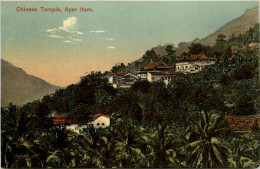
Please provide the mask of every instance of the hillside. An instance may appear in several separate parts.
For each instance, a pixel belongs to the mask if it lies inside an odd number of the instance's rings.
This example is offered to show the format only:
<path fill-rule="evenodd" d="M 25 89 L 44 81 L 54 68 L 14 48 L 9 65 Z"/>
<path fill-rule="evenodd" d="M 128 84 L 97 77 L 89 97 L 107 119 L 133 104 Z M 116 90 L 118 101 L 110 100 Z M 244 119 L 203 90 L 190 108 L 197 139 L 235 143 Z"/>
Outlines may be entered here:
<path fill-rule="evenodd" d="M 244 14 L 241 16 L 231 21 L 223 26 L 213 33 L 202 39 L 197 38 L 190 42 L 183 42 L 179 43 L 178 47 L 174 48 L 175 51 L 177 56 L 181 55 L 183 52 L 187 52 L 189 47 L 191 43 L 200 43 L 204 45 L 205 45 L 213 46 L 214 45 L 218 35 L 222 34 L 226 35 L 226 39 L 230 37 L 232 34 L 237 35 L 246 33 L 250 27 L 252 27 L 257 23 L 259 23 L 259 8 L 254 8 L 256 9 L 250 9 L 246 10 Z M 162 56 L 166 55 L 165 49 L 167 45 L 168 45 L 171 43 L 162 46 L 160 45 L 152 48 L 155 52 L 158 55 Z M 133 64 L 134 62 L 130 63 Z"/>
<path fill-rule="evenodd" d="M 10 63 L 1 59 L 1 105 L 5 107 L 8 103 L 12 102 L 18 105 L 22 105 L 28 102 L 35 100 L 40 99 L 45 95 L 50 94 L 56 92 L 54 91 L 60 87 L 52 85 L 41 79 L 31 75 L 29 75 L 22 69 L 14 66 Z"/>
<path fill-rule="evenodd" d="M 212 45 L 214 45 L 218 35 L 221 34 L 227 35 L 226 36 L 226 38 L 229 38 L 232 34 L 236 35 L 243 34 L 251 27 L 252 27 L 257 23 L 259 23 L 259 8 L 255 8 L 257 9 L 250 9 L 246 11 L 243 15 L 237 18 L 226 24 L 220 28 L 215 32 L 202 39 L 196 39 L 191 42 L 185 43 L 180 43 L 178 47 L 177 49 L 176 47 L 176 54 L 179 55 L 184 52 L 188 50 L 188 46 L 192 43 L 200 43 L 204 45 L 214 46 Z"/>

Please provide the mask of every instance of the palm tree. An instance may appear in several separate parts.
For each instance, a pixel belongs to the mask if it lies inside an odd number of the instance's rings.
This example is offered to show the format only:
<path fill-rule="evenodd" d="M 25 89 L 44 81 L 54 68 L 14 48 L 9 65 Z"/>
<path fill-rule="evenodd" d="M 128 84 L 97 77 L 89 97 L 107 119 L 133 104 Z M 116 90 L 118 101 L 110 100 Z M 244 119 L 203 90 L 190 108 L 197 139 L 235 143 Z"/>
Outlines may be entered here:
<path fill-rule="evenodd" d="M 4 121 L 2 124 L 2 129 L 1 133 L 2 137 L 1 143 L 2 147 L 2 158 L 3 162 L 2 166 L 7 168 L 10 167 L 31 167 L 32 165 L 31 160 L 32 162 L 32 158 L 37 158 L 34 154 L 33 144 L 31 140 L 32 135 L 29 131 L 31 125 L 35 118 L 35 116 L 31 115 L 26 115 L 25 112 L 19 112 L 19 108 L 11 103 L 6 107 L 8 108 L 2 108 L 2 117 Z M 20 115 L 18 114 L 21 113 Z"/>
<path fill-rule="evenodd" d="M 57 128 L 57 127 L 50 130 L 50 133 L 43 133 L 41 137 L 37 139 L 37 144 L 47 155 L 46 161 L 44 161 L 46 166 L 49 167 L 65 168 L 76 167 L 76 164 L 80 162 L 81 157 L 81 153 L 79 149 L 79 145 L 77 143 L 76 136 L 77 138 L 76 133 L 71 132 L 67 130 L 64 128 Z"/>
<path fill-rule="evenodd" d="M 213 114 L 210 116 L 206 113 L 203 110 L 201 113 L 201 117 L 197 123 L 195 120 L 191 119 L 193 123 L 188 129 L 190 130 L 188 137 L 190 142 L 188 145 L 192 150 L 191 157 L 191 162 L 193 163 L 193 167 L 224 167 L 227 162 L 227 157 L 228 149 L 223 143 L 223 139 L 222 141 L 219 137 L 225 130 L 226 132 L 226 128 L 222 127 L 221 124 L 221 119 L 219 115 Z"/>
<path fill-rule="evenodd" d="M 259 150 L 260 148 L 259 139 L 258 139 L 250 134 L 251 135 L 246 137 L 240 136 L 232 137 L 232 139 L 230 142 L 230 147 L 232 147 L 231 151 L 230 152 L 228 160 L 230 164 L 229 163 L 229 167 L 234 168 L 256 168 L 259 160 Z M 250 143 L 250 144 L 247 143 L 251 142 Z"/>
<path fill-rule="evenodd" d="M 99 152 L 102 147 L 101 144 L 102 144 L 102 140 L 100 136 L 100 130 L 96 130 L 92 128 L 90 128 L 87 132 L 79 135 L 78 138 L 78 143 L 82 150 L 83 157 L 81 163 L 80 165 L 79 163 L 79 167 L 90 168 L 98 168 L 106 166 L 102 163 L 102 161 L 101 156 Z M 107 146 L 109 145 L 104 145 Z M 105 156 L 104 158 L 106 158 Z"/>
<path fill-rule="evenodd" d="M 144 131 L 144 128 L 135 122 L 130 119 L 123 118 L 125 119 L 117 119 L 117 124 L 114 125 L 111 129 L 111 133 L 113 133 L 112 140 L 114 142 L 115 146 L 115 150 L 117 162 L 118 167 L 122 168 L 139 167 L 145 167 L 145 160 L 144 151 L 146 144 L 145 146 L 144 140 L 141 136 Z"/>

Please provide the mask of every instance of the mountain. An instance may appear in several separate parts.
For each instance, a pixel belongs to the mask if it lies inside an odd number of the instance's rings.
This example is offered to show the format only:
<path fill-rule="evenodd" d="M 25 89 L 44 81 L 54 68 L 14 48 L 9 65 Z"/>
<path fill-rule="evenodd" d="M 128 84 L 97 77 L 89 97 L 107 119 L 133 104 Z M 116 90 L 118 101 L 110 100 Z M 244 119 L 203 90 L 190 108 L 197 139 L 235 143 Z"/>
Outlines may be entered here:
<path fill-rule="evenodd" d="M 5 107 L 8 103 L 12 102 L 15 104 L 20 106 L 28 102 L 30 102 L 34 100 L 41 99 L 44 95 L 54 93 L 56 89 L 60 88 L 60 87 L 52 85 L 41 79 L 34 76 L 28 74 L 22 69 L 14 66 L 10 63 L 2 59 L 1 60 L 1 105 Z"/>
<path fill-rule="evenodd" d="M 181 55 L 183 52 L 187 52 L 188 51 L 188 47 L 193 43 L 200 43 L 204 45 L 205 45 L 213 46 L 214 45 L 218 35 L 222 34 L 226 35 L 226 39 L 228 39 L 232 34 L 237 35 L 246 33 L 246 31 L 248 31 L 250 27 L 254 27 L 255 23 L 259 23 L 259 8 L 253 8 L 255 9 L 250 9 L 246 10 L 244 14 L 241 16 L 231 21 L 220 28 L 213 33 L 202 39 L 197 38 L 190 42 L 182 42 L 177 45 L 179 46 L 173 49 L 175 50 L 177 56 Z M 162 46 L 160 45 L 157 46 L 152 48 L 155 52 L 158 55 L 162 56 L 166 55 L 165 49 L 167 45 L 171 45 L 170 43 Z M 133 66 L 135 61 L 130 64 Z"/>
<path fill-rule="evenodd" d="M 220 28 L 215 32 L 202 39 L 196 39 L 191 42 L 185 43 L 187 42 L 183 42 L 178 45 L 178 48 L 174 49 L 176 50 L 176 54 L 177 56 L 188 50 L 188 45 L 189 47 L 191 43 L 200 43 L 204 45 L 214 46 L 212 45 L 214 45 L 218 35 L 221 34 L 222 34 L 226 35 L 226 39 L 230 37 L 232 34 L 237 35 L 246 33 L 246 31 L 248 31 L 250 27 L 255 27 L 253 26 L 257 23 L 259 23 L 259 8 L 254 8 L 256 9 L 250 9 L 246 10 L 244 14 L 241 16 L 237 18 L 226 24 Z"/>

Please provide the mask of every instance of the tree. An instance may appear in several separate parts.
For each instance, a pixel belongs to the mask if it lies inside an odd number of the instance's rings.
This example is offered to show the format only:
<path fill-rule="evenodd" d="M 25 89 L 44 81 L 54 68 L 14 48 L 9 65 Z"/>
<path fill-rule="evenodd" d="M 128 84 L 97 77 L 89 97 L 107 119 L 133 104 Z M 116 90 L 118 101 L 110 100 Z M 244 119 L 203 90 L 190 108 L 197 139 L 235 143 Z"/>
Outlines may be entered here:
<path fill-rule="evenodd" d="M 17 106 L 10 103 L 6 109 L 2 108 L 1 114 L 3 119 L 1 120 L 5 119 L 4 124 L 2 124 L 2 132 L 1 130 L 2 136 L 1 140 L 2 150 L 2 162 L 3 160 L 2 166 L 6 168 L 28 167 L 32 167 L 32 159 L 36 157 L 34 152 L 33 145 L 30 139 L 32 137 L 32 133 L 30 130 L 32 123 L 35 119 L 35 116 L 31 115 L 32 114 L 27 115 L 25 112 L 21 112 L 21 115 Z"/>
<path fill-rule="evenodd" d="M 255 69 L 256 68 L 254 68 L 249 64 L 243 64 L 242 66 L 237 69 L 233 72 L 232 77 L 236 80 L 246 79 L 250 79 L 254 77 Z"/>
<path fill-rule="evenodd" d="M 178 154 L 177 149 L 177 145 L 179 146 L 176 141 L 176 140 L 173 135 L 171 129 L 170 131 L 170 126 L 160 120 L 161 118 L 161 114 L 157 114 L 156 121 L 157 122 L 154 126 L 156 127 L 155 131 L 151 134 L 147 134 L 142 137 L 146 140 L 147 144 L 148 142 L 148 147 L 150 148 L 150 152 L 148 156 L 149 159 L 151 164 L 149 165 L 150 167 L 163 168 L 171 167 L 176 168 L 174 167 L 180 168 L 181 166 L 179 161 L 178 160 L 177 156 Z"/>
<path fill-rule="evenodd" d="M 205 52 L 206 47 L 200 43 L 193 43 L 188 47 L 189 49 L 188 54 L 190 54 L 195 55 L 200 54 Z"/>
<path fill-rule="evenodd" d="M 230 85 L 232 81 L 231 77 L 227 75 L 222 75 L 219 81 L 220 85 L 224 87 L 226 87 Z"/>
<path fill-rule="evenodd" d="M 229 164 L 229 166 L 227 167 L 234 168 L 257 168 L 259 165 L 257 161 L 259 161 L 259 157 L 260 143 L 258 138 L 257 140 L 257 135 L 259 135 L 259 133 L 251 133 L 246 137 L 245 137 L 238 135 L 231 137 L 228 139 L 230 143 L 231 150 L 228 158 Z M 250 143 L 250 144 L 247 143 L 251 142 Z"/>
<path fill-rule="evenodd" d="M 190 159 L 193 164 L 193 167 L 201 167 L 206 168 L 211 167 L 209 168 L 215 167 L 213 168 L 223 167 L 227 165 L 227 161 L 228 147 L 223 144 L 223 140 L 220 139 L 220 137 L 226 130 L 226 128 L 221 125 L 221 117 L 215 114 L 213 114 L 210 116 L 206 113 L 203 110 L 201 113 L 201 117 L 198 122 L 192 119 L 193 124 L 188 128 L 190 131 L 188 135 L 187 134 L 190 143 L 187 145 L 192 148 L 191 159 Z"/>
<path fill-rule="evenodd" d="M 204 107 L 204 106 L 208 100 L 207 97 L 207 91 L 204 85 L 199 85 L 196 90 L 194 94 L 195 94 L 194 100 L 196 105 L 200 107 L 200 108 Z"/>
<path fill-rule="evenodd" d="M 150 87 L 150 82 L 146 80 L 142 81 L 137 81 L 131 86 L 131 90 L 133 90 L 134 92 L 138 92 L 141 91 L 139 92 L 144 93 L 148 92 L 148 91 Z"/>
<path fill-rule="evenodd" d="M 227 48 L 227 43 L 225 39 L 226 36 L 223 34 L 219 34 L 217 37 L 214 48 L 216 49 L 214 50 L 222 55 L 220 56 L 224 56 Z"/>
<path fill-rule="evenodd" d="M 35 110 L 37 116 L 41 118 L 42 118 L 46 117 L 50 112 L 50 110 L 48 106 L 48 105 L 43 102 L 39 103 Z"/>
<path fill-rule="evenodd" d="M 254 102 L 252 98 L 253 97 L 247 96 L 245 96 L 237 100 L 234 111 L 232 112 L 236 115 L 252 115 L 256 113 L 254 106 Z"/>
<path fill-rule="evenodd" d="M 169 66 L 170 65 L 174 64 L 178 62 L 175 54 L 177 52 L 173 50 L 175 48 L 171 45 L 167 45 L 165 49 L 165 50 L 167 54 L 167 58 Z"/>

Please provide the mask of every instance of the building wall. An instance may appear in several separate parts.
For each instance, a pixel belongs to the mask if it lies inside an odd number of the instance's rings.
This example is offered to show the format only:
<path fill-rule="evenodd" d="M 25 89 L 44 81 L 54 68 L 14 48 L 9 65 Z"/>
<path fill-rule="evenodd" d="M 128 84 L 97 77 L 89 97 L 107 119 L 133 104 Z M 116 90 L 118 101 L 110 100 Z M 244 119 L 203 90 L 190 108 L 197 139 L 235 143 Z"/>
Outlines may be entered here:
<path fill-rule="evenodd" d="M 139 79 L 143 80 L 147 80 L 147 72 L 143 73 L 142 71 L 142 73 L 138 73 L 137 75 Z"/>
<path fill-rule="evenodd" d="M 215 64 L 216 61 L 214 60 L 198 60 L 194 61 L 194 64 L 199 65 L 204 65 L 202 66 L 208 65 Z"/>
<path fill-rule="evenodd" d="M 93 127 L 96 129 L 101 128 L 105 128 L 110 126 L 110 118 L 102 116 L 99 117 L 95 120 L 87 124 L 93 124 Z"/>
<path fill-rule="evenodd" d="M 108 81 L 109 79 L 109 83 L 113 84 L 113 76 L 109 76 Z"/>
<path fill-rule="evenodd" d="M 191 70 L 192 67 L 193 69 L 194 65 L 188 62 L 182 62 L 180 63 L 176 63 L 176 71 L 178 71 L 183 72 Z"/>
<path fill-rule="evenodd" d="M 153 75 L 149 72 L 148 71 L 147 80 L 151 82 L 160 81 L 162 77 L 163 79 L 164 77 L 163 83 L 165 81 L 166 77 L 163 75 Z"/>
<path fill-rule="evenodd" d="M 80 128 L 78 124 L 69 124 L 71 125 L 67 125 L 65 126 L 66 130 L 74 131 L 75 132 L 79 134 L 81 128 Z"/>

